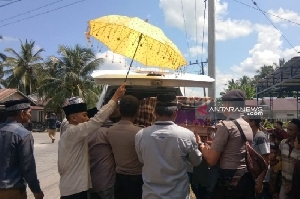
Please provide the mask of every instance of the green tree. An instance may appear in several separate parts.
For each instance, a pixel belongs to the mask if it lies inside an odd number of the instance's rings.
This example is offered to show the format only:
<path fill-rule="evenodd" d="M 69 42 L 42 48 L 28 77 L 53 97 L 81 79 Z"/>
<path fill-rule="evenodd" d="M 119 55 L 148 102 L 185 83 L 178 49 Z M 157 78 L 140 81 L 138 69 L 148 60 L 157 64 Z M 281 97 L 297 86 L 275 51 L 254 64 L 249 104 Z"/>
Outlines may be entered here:
<path fill-rule="evenodd" d="M 4 63 L 6 59 L 6 55 L 2 53 L 0 53 L 0 88 L 6 87 L 6 83 L 4 79 L 5 70 L 4 69 Z"/>
<path fill-rule="evenodd" d="M 255 98 L 254 97 L 256 92 L 256 88 L 255 87 L 252 79 L 247 76 L 244 76 L 238 80 L 231 79 L 229 82 L 228 80 L 227 89 L 225 89 L 226 92 L 231 90 L 234 89 L 240 89 L 244 91 L 245 92 L 246 98 L 247 100 Z"/>
<path fill-rule="evenodd" d="M 239 82 L 233 79 L 229 80 L 227 84 L 226 83 L 227 87 L 226 91 L 228 91 L 234 89 L 238 89 L 239 85 Z"/>
<path fill-rule="evenodd" d="M 245 93 L 246 99 L 249 100 L 253 99 L 254 98 L 256 93 L 256 89 L 255 86 L 249 83 L 247 84 L 242 84 L 240 85 L 240 89 L 244 91 Z"/>
<path fill-rule="evenodd" d="M 265 65 L 263 66 L 258 70 L 256 70 L 257 75 L 254 76 L 255 82 L 259 81 L 260 79 L 264 78 L 275 71 L 274 66 L 269 66 Z"/>
<path fill-rule="evenodd" d="M 75 96 L 80 96 L 85 100 L 89 107 L 94 107 L 98 99 L 99 95 L 101 91 L 101 86 L 95 84 L 92 77 L 91 78 L 91 73 L 95 70 L 105 61 L 101 58 L 96 58 L 95 54 L 92 49 L 83 47 L 79 45 L 75 45 L 75 47 L 73 48 L 65 46 L 59 46 L 58 52 L 59 56 L 54 56 L 50 57 L 46 62 L 44 70 L 40 72 L 42 78 L 39 80 L 40 86 L 38 90 L 40 96 L 44 96 L 45 100 L 49 101 L 46 106 L 46 108 L 59 109 L 67 97 L 68 98 Z"/>
<path fill-rule="evenodd" d="M 5 65 L 10 68 L 4 72 L 9 75 L 6 80 L 8 87 L 13 88 L 17 88 L 23 92 L 27 95 L 29 95 L 36 91 L 37 87 L 37 79 L 39 75 L 37 71 L 43 67 L 43 59 L 40 54 L 45 50 L 41 49 L 35 50 L 36 46 L 34 41 L 28 41 L 26 40 L 24 44 L 21 40 L 21 50 L 18 54 L 13 48 L 7 48 L 5 51 L 9 53 L 12 56 L 8 56 L 6 59 Z"/>

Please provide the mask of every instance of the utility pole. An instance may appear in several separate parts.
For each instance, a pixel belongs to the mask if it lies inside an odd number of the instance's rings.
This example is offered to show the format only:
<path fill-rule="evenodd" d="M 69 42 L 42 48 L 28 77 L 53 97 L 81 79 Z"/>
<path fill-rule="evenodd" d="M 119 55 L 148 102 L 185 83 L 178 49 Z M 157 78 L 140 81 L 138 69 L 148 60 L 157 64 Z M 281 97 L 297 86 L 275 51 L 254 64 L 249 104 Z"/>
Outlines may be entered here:
<path fill-rule="evenodd" d="M 208 76 L 209 76 L 215 80 L 213 83 L 213 84 L 212 88 L 208 88 L 208 97 L 210 97 L 214 99 L 215 101 L 216 97 L 216 77 L 215 58 L 215 0 L 208 0 Z"/>

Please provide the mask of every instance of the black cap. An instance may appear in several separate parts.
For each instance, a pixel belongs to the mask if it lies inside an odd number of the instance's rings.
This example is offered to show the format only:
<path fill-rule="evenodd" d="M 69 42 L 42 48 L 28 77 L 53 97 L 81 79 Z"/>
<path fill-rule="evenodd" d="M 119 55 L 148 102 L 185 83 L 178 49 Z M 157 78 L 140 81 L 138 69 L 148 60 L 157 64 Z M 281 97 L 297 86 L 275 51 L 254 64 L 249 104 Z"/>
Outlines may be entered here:
<path fill-rule="evenodd" d="M 225 93 L 222 97 L 222 101 L 245 101 L 246 97 L 244 91 L 243 91 L 239 89 L 235 89 L 231 90 Z"/>
<path fill-rule="evenodd" d="M 90 118 L 94 117 L 95 115 L 98 111 L 99 110 L 95 107 L 91 109 L 88 109 L 87 111 L 89 119 Z"/>
<path fill-rule="evenodd" d="M 18 100 L 13 100 L 7 101 L 4 103 L 5 105 L 6 112 L 11 112 L 21 110 L 25 110 L 30 108 L 30 101 L 26 99 L 22 99 Z"/>
<path fill-rule="evenodd" d="M 87 112 L 87 104 L 85 103 L 84 102 L 82 98 L 78 97 L 73 97 L 71 98 L 66 100 L 65 104 L 63 105 L 63 109 L 65 113 L 67 116 L 74 113 Z"/>

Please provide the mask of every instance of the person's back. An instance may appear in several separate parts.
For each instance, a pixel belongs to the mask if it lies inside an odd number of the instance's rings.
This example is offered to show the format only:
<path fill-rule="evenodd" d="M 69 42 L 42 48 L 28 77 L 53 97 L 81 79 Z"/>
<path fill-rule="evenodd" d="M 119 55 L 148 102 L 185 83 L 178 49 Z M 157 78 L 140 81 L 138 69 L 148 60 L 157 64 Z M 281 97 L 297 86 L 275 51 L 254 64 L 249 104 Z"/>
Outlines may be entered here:
<path fill-rule="evenodd" d="M 136 137 L 136 149 L 139 153 L 140 159 L 142 159 L 144 164 L 143 172 L 144 186 L 143 190 L 144 194 L 143 193 L 144 198 L 155 198 L 159 196 L 159 198 L 185 198 L 189 192 L 189 181 L 187 173 L 187 166 L 189 161 L 194 167 L 201 163 L 200 153 L 195 153 L 194 149 L 197 149 L 197 146 L 194 134 L 188 129 L 178 126 L 172 122 L 156 122 L 154 125 L 141 130 Z"/>
<path fill-rule="evenodd" d="M 119 110 L 121 115 L 121 119 L 119 122 L 108 129 L 108 139 L 113 151 L 116 164 L 116 172 L 115 199 L 142 199 L 142 187 L 143 183 L 142 174 L 142 170 L 143 164 L 139 160 L 135 150 L 135 136 L 141 128 L 133 124 L 138 113 L 140 103 L 136 97 L 129 95 L 127 95 L 120 99 Z"/>
<path fill-rule="evenodd" d="M 220 162 L 220 169 L 219 178 L 211 197 L 213 199 L 238 199 L 242 198 L 247 199 L 247 198 L 252 199 L 255 195 L 255 184 L 252 175 L 248 171 L 246 167 L 246 141 L 247 140 L 251 146 L 253 139 L 253 134 L 250 126 L 241 116 L 240 112 L 235 110 L 241 110 L 245 105 L 245 95 L 243 91 L 238 89 L 227 91 L 222 97 L 222 102 L 224 107 L 226 108 L 223 114 L 225 115 L 227 119 L 219 122 L 217 125 L 217 130 L 210 149 L 206 149 L 204 145 L 200 143 L 200 150 L 210 166 L 215 166 L 219 160 Z M 246 139 L 244 140 L 242 134 L 244 134 Z M 200 139 L 198 136 L 197 140 Z M 241 128 L 241 131 L 238 129 Z"/>
<path fill-rule="evenodd" d="M 144 163 L 143 172 L 143 178 L 144 182 L 143 191 L 143 198 L 156 199 L 161 199 L 178 198 L 182 199 L 189 198 L 189 184 L 188 169 L 190 166 L 196 166 L 200 164 L 202 157 L 197 145 L 194 133 L 187 129 L 179 126 L 173 122 L 177 115 L 177 103 L 175 95 L 165 94 L 167 95 L 158 95 L 155 109 L 155 113 L 157 120 L 154 125 L 141 130 L 136 136 L 135 143 L 136 151 L 141 162 Z"/>
<path fill-rule="evenodd" d="M 132 122 L 122 120 L 116 124 L 108 129 L 108 136 L 109 142 L 112 147 L 116 163 L 116 172 L 121 174 L 130 175 L 142 175 L 142 170 L 143 164 L 139 162 L 135 149 L 135 136 L 139 130 L 143 129 L 142 128 L 134 125 Z"/>
<path fill-rule="evenodd" d="M 53 144 L 55 140 L 56 130 L 56 128 L 57 118 L 55 113 L 51 113 L 49 117 L 46 117 L 47 123 L 47 130 L 50 138 L 51 138 Z"/>
<path fill-rule="evenodd" d="M 218 151 L 222 151 L 222 154 L 220 158 L 220 169 L 246 169 L 245 155 L 246 151 L 245 150 L 245 142 L 242 137 L 237 127 L 230 119 L 226 119 L 217 125 L 217 131 L 216 136 L 212 144 L 212 148 Z M 247 139 L 251 144 L 253 140 L 253 136 L 252 131 L 248 123 L 240 117 L 236 118 L 236 120 L 241 126 L 244 132 Z"/>

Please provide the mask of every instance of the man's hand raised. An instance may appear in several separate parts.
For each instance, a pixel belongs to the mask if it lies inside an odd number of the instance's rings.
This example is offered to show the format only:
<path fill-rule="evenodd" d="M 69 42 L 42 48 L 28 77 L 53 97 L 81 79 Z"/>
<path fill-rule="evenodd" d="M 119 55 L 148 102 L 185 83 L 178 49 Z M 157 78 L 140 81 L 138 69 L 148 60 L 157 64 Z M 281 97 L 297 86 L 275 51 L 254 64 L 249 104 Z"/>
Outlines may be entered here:
<path fill-rule="evenodd" d="M 126 91 L 125 87 L 126 85 L 125 81 L 116 91 L 111 99 L 112 100 L 113 100 L 117 103 L 120 98 L 123 97 Z"/>

